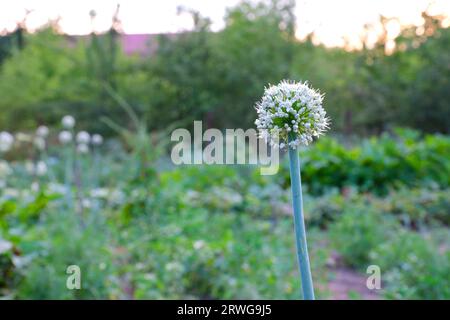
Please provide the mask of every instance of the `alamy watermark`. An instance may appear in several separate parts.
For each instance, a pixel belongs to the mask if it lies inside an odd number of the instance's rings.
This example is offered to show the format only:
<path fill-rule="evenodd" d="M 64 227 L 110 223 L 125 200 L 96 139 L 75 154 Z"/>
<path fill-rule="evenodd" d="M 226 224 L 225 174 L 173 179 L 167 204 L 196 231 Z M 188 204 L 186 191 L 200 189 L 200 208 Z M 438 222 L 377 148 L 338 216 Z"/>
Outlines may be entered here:
<path fill-rule="evenodd" d="M 81 289 L 81 270 L 79 266 L 77 265 L 69 265 L 66 270 L 66 274 L 70 275 L 67 277 L 66 284 L 67 289 L 72 290 L 77 290 Z"/>
<path fill-rule="evenodd" d="M 260 171 L 261 175 L 273 175 L 277 173 L 279 169 L 279 148 L 269 147 L 266 141 L 258 136 L 258 132 L 254 129 L 225 129 L 224 132 L 218 129 L 212 128 L 203 131 L 202 121 L 194 121 L 193 139 L 189 130 L 182 128 L 175 129 L 171 135 L 171 142 L 178 142 L 173 146 L 171 154 L 172 162 L 176 165 L 199 165 L 203 164 L 212 165 L 225 165 L 240 164 L 261 165 Z"/>
<path fill-rule="evenodd" d="M 366 271 L 367 274 L 370 274 L 366 281 L 366 287 L 370 290 L 374 290 L 374 289 L 378 290 L 381 289 L 381 270 L 379 266 L 377 265 L 369 265 Z"/>

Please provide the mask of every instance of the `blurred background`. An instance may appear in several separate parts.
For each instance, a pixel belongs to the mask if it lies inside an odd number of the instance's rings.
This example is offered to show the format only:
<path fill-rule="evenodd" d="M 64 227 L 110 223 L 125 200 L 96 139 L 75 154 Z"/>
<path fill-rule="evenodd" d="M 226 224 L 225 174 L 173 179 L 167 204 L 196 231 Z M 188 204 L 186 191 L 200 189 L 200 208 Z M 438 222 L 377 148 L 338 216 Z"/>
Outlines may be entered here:
<path fill-rule="evenodd" d="M 290 200 L 289 170 L 284 156 L 277 176 L 261 176 L 257 166 L 174 166 L 170 159 L 170 132 L 177 127 L 191 128 L 194 120 L 203 120 L 203 128 L 254 128 L 255 106 L 268 83 L 276 84 L 282 79 L 305 80 L 325 94 L 324 106 L 332 120 L 331 133 L 301 151 L 306 220 L 316 294 L 321 299 L 450 299 L 450 186 L 450 3 L 446 1 L 327 1 L 287 0 L 237 1 L 170 0 L 163 3 L 136 1 L 3 1 L 0 5 L 0 297 L 7 299 L 158 299 L 162 298 L 215 299 L 299 299 L 300 293 Z M 82 272 L 81 290 L 68 290 L 66 267 L 77 264 Z M 369 291 L 366 286 L 368 265 L 380 266 L 382 289 Z"/>

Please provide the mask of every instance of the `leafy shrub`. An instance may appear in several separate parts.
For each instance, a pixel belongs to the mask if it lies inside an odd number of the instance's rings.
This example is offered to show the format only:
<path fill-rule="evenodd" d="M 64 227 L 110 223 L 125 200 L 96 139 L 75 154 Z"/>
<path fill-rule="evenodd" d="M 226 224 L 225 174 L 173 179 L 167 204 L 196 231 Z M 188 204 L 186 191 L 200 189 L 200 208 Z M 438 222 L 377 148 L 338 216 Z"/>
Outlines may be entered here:
<path fill-rule="evenodd" d="M 29 255 L 33 258 L 23 269 L 22 273 L 24 277 L 19 283 L 16 294 L 18 298 L 32 297 L 36 299 L 69 299 L 106 298 L 114 291 L 115 279 L 111 277 L 111 257 L 108 244 L 105 240 L 97 225 L 84 228 L 80 228 L 79 222 L 73 215 L 60 221 L 61 217 L 52 212 L 52 217 L 47 218 L 46 229 L 39 227 L 28 234 L 27 238 L 22 239 L 19 247 L 23 248 L 24 253 Z M 81 290 L 68 290 L 66 286 L 67 275 L 66 270 L 69 265 L 76 265 L 80 267 L 81 273 Z M 42 243 L 41 249 L 32 251 L 27 247 L 27 242 Z"/>
<path fill-rule="evenodd" d="M 450 279 L 449 275 L 450 265 L 450 253 L 448 252 L 443 254 L 421 235 L 416 233 L 408 232 L 402 232 L 390 241 L 379 246 L 371 253 L 371 261 L 380 266 L 382 271 L 386 276 L 385 294 L 387 298 L 398 299 L 446 299 L 450 298 Z"/>
<path fill-rule="evenodd" d="M 420 139 L 411 136 L 398 129 L 396 137 L 392 137 L 387 134 L 364 140 L 359 144 L 350 148 L 343 145 L 333 138 L 322 138 L 310 147 L 301 151 L 302 171 L 302 180 L 307 186 L 310 193 L 315 194 L 321 194 L 333 188 L 355 187 L 360 191 L 381 194 L 385 194 L 392 188 L 403 186 L 415 187 L 422 186 L 438 186 L 446 189 L 450 184 L 450 175 L 444 173 L 450 172 L 450 138 L 442 135 L 427 135 Z M 285 167 L 284 186 L 289 186 L 289 170 Z M 287 162 L 283 163 L 287 166 Z"/>
<path fill-rule="evenodd" d="M 182 297 L 195 298 L 271 298 L 296 297 L 299 291 L 295 255 L 292 220 L 286 220 L 274 227 L 266 221 L 257 220 L 253 217 L 232 212 L 228 214 L 212 214 L 204 209 L 188 207 L 178 212 L 163 214 L 156 225 L 145 223 L 134 223 L 132 228 L 122 240 L 125 246 L 132 252 L 129 270 L 137 298 L 178 298 Z M 319 257 L 314 260 L 317 272 L 322 269 L 324 260 Z"/>
<path fill-rule="evenodd" d="M 342 215 L 330 228 L 330 237 L 332 246 L 342 255 L 344 262 L 350 266 L 358 267 L 363 266 L 369 262 L 370 252 L 381 243 L 387 239 L 395 226 L 395 223 L 387 216 L 373 210 L 373 208 L 366 206 L 354 206 L 345 211 Z"/>
<path fill-rule="evenodd" d="M 262 177 L 254 167 L 222 166 L 202 166 L 158 167 L 154 157 L 138 155 L 139 147 L 128 146 L 135 152 L 124 152 L 123 148 L 110 149 L 106 156 L 98 153 L 107 149 L 94 149 L 92 153 L 78 154 L 72 159 L 64 153 L 69 149 L 50 145 L 48 158 L 46 154 L 39 155 L 48 165 L 47 175 L 38 176 L 28 169 L 25 161 L 10 162 L 0 190 L 0 235 L 6 242 L 0 244 L 0 295 L 13 298 L 72 299 L 103 298 L 120 299 L 143 298 L 298 298 L 299 286 L 289 188 L 278 182 L 280 176 Z M 435 285 L 439 280 L 444 284 L 449 262 L 444 259 L 445 251 L 437 251 L 419 236 L 403 230 L 425 230 L 435 237 L 438 227 L 440 243 L 448 243 L 448 189 L 423 186 L 419 189 L 393 188 L 398 180 L 375 180 L 380 174 L 369 172 L 373 187 L 382 182 L 389 192 L 378 195 L 362 193 L 364 177 L 355 166 L 360 159 L 355 155 L 349 157 L 344 147 L 335 140 L 328 140 L 337 145 L 337 156 L 324 147 L 317 155 L 321 174 L 312 189 L 327 191 L 319 196 L 305 193 L 305 213 L 307 221 L 313 275 L 318 288 L 324 288 L 324 277 L 329 271 L 325 266 L 329 256 L 329 244 L 341 253 L 347 265 L 359 268 L 370 262 L 380 264 L 386 276 L 388 297 L 445 297 L 447 293 Z M 66 267 L 72 264 L 80 265 L 82 272 L 82 291 L 71 291 L 66 288 Z M 336 185 L 335 176 L 326 168 L 329 162 L 344 181 L 358 173 L 361 180 L 348 187 L 347 183 Z M 390 144 L 389 152 L 396 153 L 397 142 Z M 402 270 L 406 266 L 413 269 L 408 275 Z M 408 136 L 402 140 L 405 145 L 412 138 Z M 413 176 L 423 168 L 412 169 Z M 369 170 L 384 170 L 382 165 Z M 415 261 L 414 256 L 429 263 Z M 342 168 L 341 157 L 347 161 Z"/>
<path fill-rule="evenodd" d="M 355 203 L 360 202 L 364 197 L 353 196 L 350 200 L 335 191 L 320 197 L 313 197 L 306 195 L 304 200 L 305 210 L 305 218 L 308 222 L 309 225 L 318 226 L 323 229 L 327 229 L 330 224 L 338 219 L 347 208 Z"/>
<path fill-rule="evenodd" d="M 14 247 L 12 243 L 3 239 L 0 236 L 0 296 L 5 296 L 11 294 L 10 290 L 16 283 L 18 277 L 16 267 L 14 263 L 15 254 L 14 251 Z"/>
<path fill-rule="evenodd" d="M 277 219 L 278 216 L 282 215 L 291 214 L 290 199 L 289 190 L 283 190 L 278 184 L 272 183 L 263 185 L 255 184 L 250 186 L 244 195 L 244 206 L 243 211 L 256 217 L 265 218 Z"/>
<path fill-rule="evenodd" d="M 417 229 L 437 222 L 446 225 L 450 225 L 450 216 L 449 212 L 450 204 L 450 189 L 441 190 L 425 189 L 407 189 L 403 188 L 396 192 L 390 192 L 388 196 L 384 198 L 376 198 L 370 197 L 370 203 L 381 211 L 392 214 L 398 217 L 401 222 L 412 229 Z"/>
<path fill-rule="evenodd" d="M 313 197 L 305 194 L 305 216 L 309 224 L 318 226 L 322 228 L 326 228 L 334 221 L 338 220 L 341 215 L 348 209 L 356 205 L 370 207 L 374 210 L 396 218 L 406 227 L 414 230 L 439 225 L 449 225 L 450 189 L 441 190 L 437 189 L 413 189 L 403 188 L 397 191 L 392 190 L 387 196 L 379 197 L 368 194 L 362 194 L 350 192 L 345 195 L 340 194 L 336 192 L 331 192 L 319 197 Z"/>
<path fill-rule="evenodd" d="M 223 185 L 231 187 L 237 187 L 244 183 L 240 181 L 237 170 L 229 166 L 186 166 L 178 167 L 178 168 L 171 171 L 163 172 L 161 175 L 161 186 L 165 187 L 169 185 L 177 190 L 185 190 L 190 189 L 196 191 L 207 190 L 215 186 L 221 186 Z"/>
<path fill-rule="evenodd" d="M 419 258 L 428 261 L 433 258 L 434 252 L 432 247 L 429 242 L 424 239 L 420 234 L 403 230 L 398 230 L 395 237 L 394 237 L 389 241 L 383 242 L 376 246 L 370 254 L 370 258 L 371 262 L 380 266 L 381 270 L 389 270 L 400 267 L 409 261 L 415 260 Z"/>
<path fill-rule="evenodd" d="M 450 253 L 441 256 L 435 256 L 433 260 L 429 261 L 422 261 L 416 260 L 392 271 L 390 275 L 390 283 L 394 283 L 398 284 L 388 287 L 387 298 L 416 299 L 450 299 L 450 279 L 449 275 L 450 263 Z"/>

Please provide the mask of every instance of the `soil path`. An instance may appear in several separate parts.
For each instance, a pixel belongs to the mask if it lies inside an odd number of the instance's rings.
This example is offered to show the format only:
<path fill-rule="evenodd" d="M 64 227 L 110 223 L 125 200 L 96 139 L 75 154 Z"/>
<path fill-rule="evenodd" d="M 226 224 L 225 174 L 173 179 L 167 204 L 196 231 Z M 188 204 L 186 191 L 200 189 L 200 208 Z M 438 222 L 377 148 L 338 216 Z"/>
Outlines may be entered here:
<path fill-rule="evenodd" d="M 329 299 L 336 300 L 347 300 L 351 299 L 370 300 L 377 300 L 382 299 L 381 295 L 377 293 L 377 290 L 369 290 L 366 286 L 366 282 L 367 278 L 363 275 L 359 274 L 352 270 L 345 268 L 341 267 L 334 269 L 329 269 L 332 276 L 331 280 L 327 283 L 327 288 L 331 295 Z"/>

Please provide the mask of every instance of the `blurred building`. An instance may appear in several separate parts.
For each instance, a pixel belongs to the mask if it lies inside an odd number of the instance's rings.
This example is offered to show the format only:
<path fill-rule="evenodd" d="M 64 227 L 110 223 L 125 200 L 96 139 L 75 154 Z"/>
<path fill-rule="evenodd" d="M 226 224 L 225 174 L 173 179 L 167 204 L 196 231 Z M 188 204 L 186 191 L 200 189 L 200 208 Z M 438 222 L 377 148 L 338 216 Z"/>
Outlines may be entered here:
<path fill-rule="evenodd" d="M 136 54 L 143 56 L 150 55 L 156 52 L 158 45 L 158 41 L 159 37 L 163 36 L 171 39 L 175 38 L 179 34 L 173 33 L 166 33 L 164 34 L 118 34 L 117 36 L 120 42 L 122 48 L 125 54 L 129 55 Z M 79 41 L 85 41 L 89 39 L 90 35 L 83 35 L 71 36 L 65 35 L 68 39 L 69 43 L 75 44 Z M 104 34 L 99 37 L 106 36 Z"/>

